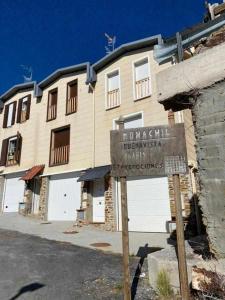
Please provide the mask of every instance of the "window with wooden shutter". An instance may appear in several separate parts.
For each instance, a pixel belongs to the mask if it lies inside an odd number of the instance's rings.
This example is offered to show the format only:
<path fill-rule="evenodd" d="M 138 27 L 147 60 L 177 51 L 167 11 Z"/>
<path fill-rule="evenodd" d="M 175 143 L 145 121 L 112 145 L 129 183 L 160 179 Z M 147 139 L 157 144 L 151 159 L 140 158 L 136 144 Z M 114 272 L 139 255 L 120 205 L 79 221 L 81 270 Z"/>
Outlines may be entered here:
<path fill-rule="evenodd" d="M 77 112 L 77 106 L 78 82 L 79 81 L 75 80 L 73 81 L 68 83 L 67 87 L 67 91 L 66 108 L 66 113 L 67 115 L 73 113 Z"/>
<path fill-rule="evenodd" d="M 0 166 L 5 166 L 6 164 L 7 157 L 8 151 L 8 139 L 4 139 L 2 142 L 1 155 Z"/>
<path fill-rule="evenodd" d="M 13 109 L 11 122 L 11 126 L 15 124 L 16 110 L 17 102 L 15 102 L 17 101 L 13 102 Z"/>
<path fill-rule="evenodd" d="M 70 127 L 66 126 L 68 127 L 65 127 L 53 130 L 51 134 L 50 156 L 50 166 L 52 166 L 66 164 L 69 162 L 69 158 L 70 138 Z"/>
<path fill-rule="evenodd" d="M 21 152 L 22 146 L 22 137 L 19 132 L 16 136 L 11 137 L 7 139 L 7 142 L 4 142 L 4 146 L 2 146 L 2 156 L 1 160 L 4 165 L 9 166 L 15 165 L 20 163 Z M 4 151 L 3 149 L 4 147 Z"/>
<path fill-rule="evenodd" d="M 18 108 L 17 119 L 17 123 L 22 123 L 29 119 L 30 113 L 31 97 L 31 95 L 29 95 L 19 100 Z"/>
<path fill-rule="evenodd" d="M 9 109 L 9 105 L 5 105 L 4 114 L 3 124 L 3 128 L 7 128 L 8 114 Z"/>
<path fill-rule="evenodd" d="M 56 119 L 57 113 L 57 102 L 58 94 L 58 90 L 56 87 L 56 89 L 49 91 L 48 100 L 47 117 L 47 121 L 50 121 Z"/>
<path fill-rule="evenodd" d="M 20 163 L 21 156 L 22 146 L 22 137 L 20 133 L 18 133 L 17 136 L 16 150 L 15 155 L 15 159 L 18 164 Z"/>

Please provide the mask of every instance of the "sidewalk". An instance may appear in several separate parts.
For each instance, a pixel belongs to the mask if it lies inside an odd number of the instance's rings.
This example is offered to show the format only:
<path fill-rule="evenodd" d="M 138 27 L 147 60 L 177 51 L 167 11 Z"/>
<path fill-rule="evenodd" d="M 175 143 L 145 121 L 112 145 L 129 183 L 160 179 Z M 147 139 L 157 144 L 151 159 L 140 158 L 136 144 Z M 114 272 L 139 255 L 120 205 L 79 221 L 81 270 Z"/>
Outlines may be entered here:
<path fill-rule="evenodd" d="M 34 235 L 51 240 L 54 240 L 62 242 L 66 242 L 83 247 L 97 249 L 90 244 L 99 243 L 107 243 L 111 245 L 107 247 L 97 248 L 106 251 L 109 251 L 115 253 L 122 253 L 122 237 L 121 232 L 110 232 L 101 230 L 93 227 L 94 226 L 73 227 L 74 222 L 63 221 L 61 222 L 43 222 L 39 220 L 27 217 L 24 217 L 16 213 L 5 213 L 0 215 L 0 229 L 14 230 L 23 233 Z M 130 232 L 129 236 L 130 240 L 130 255 L 136 255 L 140 246 L 143 247 L 148 243 L 148 247 L 156 247 L 163 248 L 167 247 L 167 239 L 170 235 L 166 233 L 146 233 Z M 64 231 L 78 231 L 78 233 L 65 234 Z"/>

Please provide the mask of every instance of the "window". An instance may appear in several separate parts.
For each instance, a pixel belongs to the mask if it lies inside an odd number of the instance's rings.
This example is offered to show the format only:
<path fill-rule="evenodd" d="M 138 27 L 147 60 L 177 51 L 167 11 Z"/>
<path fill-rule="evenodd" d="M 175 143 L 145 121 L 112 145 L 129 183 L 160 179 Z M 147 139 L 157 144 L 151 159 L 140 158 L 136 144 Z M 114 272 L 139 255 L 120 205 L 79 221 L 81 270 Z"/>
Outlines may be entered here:
<path fill-rule="evenodd" d="M 3 122 L 3 128 L 12 127 L 10 126 L 14 125 L 15 121 L 16 107 L 16 102 L 12 102 L 14 103 L 11 103 L 7 105 L 5 105 L 4 117 Z"/>
<path fill-rule="evenodd" d="M 120 83 L 119 72 L 118 70 L 106 75 L 107 76 L 107 92 L 106 99 L 107 97 L 106 109 L 108 109 L 116 107 L 120 105 L 121 104 L 120 95 Z"/>
<path fill-rule="evenodd" d="M 149 67 L 148 58 L 146 58 L 134 64 L 134 72 L 135 80 L 134 78 L 135 92 L 135 98 L 136 100 L 139 99 L 149 96 L 151 94 L 150 87 L 150 78 Z"/>
<path fill-rule="evenodd" d="M 21 163 L 20 162 L 20 160 L 22 145 L 22 138 L 20 134 L 18 132 L 17 136 L 12 137 L 7 139 L 4 139 L 2 143 L 1 157 L 1 161 L 0 165 L 3 166 L 10 166 Z"/>
<path fill-rule="evenodd" d="M 29 95 L 19 100 L 18 106 L 17 119 L 17 123 L 21 123 L 24 122 L 29 119 L 30 113 L 31 97 L 31 95 Z"/>
<path fill-rule="evenodd" d="M 69 158 L 70 138 L 70 127 L 67 126 L 67 127 L 56 129 L 52 131 L 51 136 L 50 155 L 50 166 L 54 166 L 59 165 L 66 164 L 69 162 Z"/>
<path fill-rule="evenodd" d="M 67 88 L 67 92 L 66 109 L 66 114 L 68 114 L 75 113 L 77 110 L 77 97 L 78 87 L 77 80 L 74 81 L 69 83 L 68 82 Z"/>
<path fill-rule="evenodd" d="M 47 121 L 50 121 L 56 119 L 57 113 L 57 102 L 58 94 L 58 90 L 56 87 L 56 89 L 49 91 L 48 102 L 47 117 Z"/>
<path fill-rule="evenodd" d="M 124 129 L 128 129 L 135 128 L 143 127 L 143 114 L 142 112 L 138 112 L 124 117 Z M 119 127 L 117 123 L 118 118 L 117 120 L 114 120 L 114 127 L 115 129 L 119 129 Z"/>

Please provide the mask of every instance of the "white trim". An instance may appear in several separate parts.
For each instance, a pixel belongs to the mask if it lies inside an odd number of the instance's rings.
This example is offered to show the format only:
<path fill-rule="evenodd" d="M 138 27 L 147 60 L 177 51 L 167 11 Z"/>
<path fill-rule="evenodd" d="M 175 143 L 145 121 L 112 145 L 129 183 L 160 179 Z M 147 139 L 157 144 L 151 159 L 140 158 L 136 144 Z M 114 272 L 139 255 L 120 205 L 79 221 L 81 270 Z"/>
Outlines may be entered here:
<path fill-rule="evenodd" d="M 144 112 L 142 111 L 138 111 L 140 112 L 137 112 L 125 115 L 123 117 L 125 120 L 136 116 L 141 115 L 142 123 L 142 127 L 144 127 Z M 118 118 L 114 118 L 113 121 L 113 130 L 116 130 L 116 121 L 120 120 L 119 119 L 119 116 Z"/>
<path fill-rule="evenodd" d="M 143 99 L 143 98 L 138 98 L 136 98 L 136 89 L 135 85 L 136 81 L 135 74 L 135 64 L 144 60 L 147 59 L 148 63 L 148 73 L 150 81 L 149 91 L 150 91 L 149 95 L 146 95 L 144 98 L 145 98 L 150 97 L 152 94 L 152 80 L 150 64 L 150 56 L 148 55 L 146 55 L 144 56 L 132 61 L 132 72 L 133 78 L 132 76 L 133 93 L 133 100 L 136 101 Z"/>
<path fill-rule="evenodd" d="M 111 70 L 106 73 L 105 74 L 105 109 L 106 111 L 120 106 L 121 104 L 121 78 L 120 73 L 121 75 L 120 68 L 119 66 L 118 68 Z M 108 77 L 109 75 L 114 73 L 117 72 L 118 70 L 119 82 L 119 103 L 120 101 L 119 105 L 111 107 L 107 107 L 108 88 Z"/>
<path fill-rule="evenodd" d="M 58 172 L 43 174 L 39 176 L 41 177 L 45 177 L 57 175 L 70 173 L 79 172 L 86 170 L 88 168 L 83 168 L 81 169 L 76 169 L 62 172 Z"/>
<path fill-rule="evenodd" d="M 29 168 L 26 169 L 20 170 L 19 170 L 12 172 L 4 173 L 4 172 L 0 174 L 0 176 L 3 175 L 8 175 L 22 172 L 25 172 L 29 170 Z"/>

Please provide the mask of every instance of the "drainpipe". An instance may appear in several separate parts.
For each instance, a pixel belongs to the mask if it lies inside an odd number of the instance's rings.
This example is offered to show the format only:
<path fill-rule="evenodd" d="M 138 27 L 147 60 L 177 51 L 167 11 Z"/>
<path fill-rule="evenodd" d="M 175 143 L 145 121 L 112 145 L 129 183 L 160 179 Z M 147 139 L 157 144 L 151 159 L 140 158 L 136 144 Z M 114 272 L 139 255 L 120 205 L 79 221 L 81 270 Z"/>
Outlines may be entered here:
<path fill-rule="evenodd" d="M 92 125 L 93 131 L 93 151 L 92 166 L 94 169 L 95 165 L 95 89 L 92 83 L 89 83 L 88 85 L 92 92 L 92 103 L 93 119 L 93 127 Z"/>

